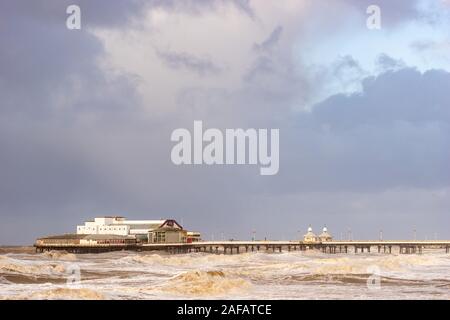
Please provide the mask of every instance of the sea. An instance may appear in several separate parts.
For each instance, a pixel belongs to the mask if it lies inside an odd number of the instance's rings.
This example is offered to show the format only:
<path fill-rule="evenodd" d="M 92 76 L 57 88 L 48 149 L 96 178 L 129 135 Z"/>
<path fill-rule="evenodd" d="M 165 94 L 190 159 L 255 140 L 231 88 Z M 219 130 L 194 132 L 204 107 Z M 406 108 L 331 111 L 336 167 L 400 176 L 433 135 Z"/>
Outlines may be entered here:
<path fill-rule="evenodd" d="M 27 247 L 17 248 L 0 248 L 0 300 L 19 299 L 86 299 L 90 300 L 107 299 L 287 299 L 450 299 L 450 255 L 439 249 L 433 249 L 420 254 L 386 254 L 368 253 L 328 254 L 313 250 L 276 253 L 255 252 L 230 255 L 204 253 L 170 254 L 159 252 L 135 252 L 127 251 L 93 254 L 75 254 L 58 251 L 38 253 Z"/>

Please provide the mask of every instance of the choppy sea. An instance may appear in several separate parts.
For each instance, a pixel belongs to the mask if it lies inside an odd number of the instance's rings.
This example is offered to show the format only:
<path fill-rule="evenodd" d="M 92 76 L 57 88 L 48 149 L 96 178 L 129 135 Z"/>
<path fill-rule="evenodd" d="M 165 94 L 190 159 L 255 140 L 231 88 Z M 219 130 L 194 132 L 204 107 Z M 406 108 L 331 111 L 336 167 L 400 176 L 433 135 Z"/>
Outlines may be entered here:
<path fill-rule="evenodd" d="M 218 255 L 206 253 L 193 253 L 172 255 L 148 252 L 117 252 L 98 254 L 74 254 L 61 252 L 33 253 L 29 248 L 21 250 L 0 250 L 0 299 L 450 299 L 450 255 L 440 250 L 425 251 L 422 255 L 350 254 L 326 254 L 314 251 L 275 253 L 250 253 L 230 255 Z"/>

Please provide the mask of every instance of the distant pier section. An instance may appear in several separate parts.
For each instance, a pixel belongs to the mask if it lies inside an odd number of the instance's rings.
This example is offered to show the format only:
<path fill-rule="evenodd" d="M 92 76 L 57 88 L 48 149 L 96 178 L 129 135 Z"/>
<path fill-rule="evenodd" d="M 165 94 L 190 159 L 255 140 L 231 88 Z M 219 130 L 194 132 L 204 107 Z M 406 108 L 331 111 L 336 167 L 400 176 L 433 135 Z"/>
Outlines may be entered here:
<path fill-rule="evenodd" d="M 86 222 L 84 226 L 77 226 L 77 234 L 68 234 L 38 238 L 34 245 L 37 252 L 56 250 L 62 250 L 75 253 L 96 253 L 123 250 L 144 251 L 164 251 L 171 254 L 197 252 L 201 252 L 213 254 L 235 254 L 253 252 L 282 252 L 316 250 L 330 254 L 358 254 L 367 253 L 390 254 L 421 254 L 429 250 L 445 250 L 446 253 L 450 253 L 450 240 L 421 241 L 417 240 L 378 240 L 362 241 L 344 240 L 338 241 L 334 240 L 325 226 L 321 234 L 317 236 L 313 233 L 312 228 L 308 228 L 307 232 L 301 240 L 284 241 L 269 240 L 235 241 L 202 241 L 200 233 L 186 230 L 173 219 L 159 220 L 127 220 L 122 217 L 102 217 Z"/>
<path fill-rule="evenodd" d="M 139 246 L 135 237 L 131 236 L 109 235 L 103 235 L 67 234 L 62 235 L 52 236 L 37 239 L 34 245 L 37 252 L 40 252 L 56 250 L 62 250 L 74 253 L 96 253 L 123 250 L 139 250 Z"/>

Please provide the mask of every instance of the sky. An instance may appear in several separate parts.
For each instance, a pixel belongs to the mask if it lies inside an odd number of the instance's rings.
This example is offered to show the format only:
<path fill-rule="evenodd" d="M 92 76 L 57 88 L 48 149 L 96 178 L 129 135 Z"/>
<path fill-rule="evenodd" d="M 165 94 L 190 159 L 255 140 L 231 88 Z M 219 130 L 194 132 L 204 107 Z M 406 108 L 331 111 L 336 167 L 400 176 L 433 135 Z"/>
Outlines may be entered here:
<path fill-rule="evenodd" d="M 3 0 L 0 7 L 0 245 L 31 244 L 39 236 L 74 232 L 76 225 L 96 216 L 121 215 L 133 219 L 174 218 L 188 229 L 202 232 L 203 239 L 250 239 L 255 232 L 257 239 L 299 239 L 310 224 L 316 232 L 326 225 L 336 239 L 347 239 L 350 229 L 353 239 L 377 239 L 381 229 L 385 239 L 413 239 L 414 229 L 418 239 L 450 238 L 450 0 L 336 0 L 332 1 L 300 0 L 267 1 L 259 0 L 169 0 L 163 1 Z M 173 165 L 170 156 L 174 144 L 169 137 L 177 127 L 192 130 L 194 120 L 201 120 L 206 128 L 277 128 L 280 132 L 280 169 L 277 175 L 260 176 L 258 166 L 246 165 Z M 74 3 L 81 9 L 81 29 L 68 30 L 66 8 Z M 369 5 L 380 6 L 381 29 L 367 28 Z"/>

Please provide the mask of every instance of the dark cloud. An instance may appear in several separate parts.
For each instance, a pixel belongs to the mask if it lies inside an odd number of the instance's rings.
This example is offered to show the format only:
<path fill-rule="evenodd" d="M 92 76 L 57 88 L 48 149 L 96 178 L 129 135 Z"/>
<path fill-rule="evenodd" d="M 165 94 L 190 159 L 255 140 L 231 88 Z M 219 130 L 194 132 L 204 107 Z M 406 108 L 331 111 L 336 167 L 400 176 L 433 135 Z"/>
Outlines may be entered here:
<path fill-rule="evenodd" d="M 76 223 L 93 215 L 119 212 L 142 218 L 155 215 L 180 217 L 179 213 L 187 202 L 198 201 L 198 195 L 192 193 L 190 199 L 170 208 L 166 204 L 172 202 L 172 194 L 184 193 L 186 182 L 182 181 L 178 189 L 176 178 L 166 179 L 160 173 L 176 176 L 169 158 L 171 123 L 162 124 L 144 115 L 143 106 L 135 91 L 137 79 L 131 75 L 112 73 L 99 67 L 98 60 L 105 53 L 101 42 L 85 29 L 92 27 L 112 28 L 124 27 L 145 12 L 145 6 L 154 5 L 176 10 L 188 3 L 175 1 L 132 2 L 86 1 L 19 1 L 0 2 L 0 94 L 2 101 L 0 105 L 0 215 L 3 219 L 0 237 L 0 243 L 30 243 L 37 236 L 59 230 L 70 231 Z M 66 7 L 70 4 L 80 4 L 82 12 L 82 30 L 74 31 L 66 29 Z M 193 67 L 204 67 L 210 71 L 215 67 L 189 57 L 183 61 Z M 193 2 L 187 13 L 195 13 L 194 7 L 210 7 L 212 2 Z M 19 239 L 13 227 L 19 224 L 28 232 Z M 245 1 L 234 1 L 236 5 L 250 14 Z"/>
<path fill-rule="evenodd" d="M 97 66 L 97 60 L 103 53 L 103 48 L 99 40 L 89 33 L 82 30 L 68 30 L 65 25 L 65 10 L 60 2 L 48 2 L 47 6 L 38 5 L 38 2 L 6 1 L 1 4 L 5 7 L 0 9 L 0 20 L 4 21 L 4 27 L 0 29 L 0 67 L 2 71 L 0 78 L 0 92 L 3 101 L 0 108 L 6 114 L 21 114 L 25 117 L 48 118 L 52 116 L 69 117 L 83 109 L 90 112 L 119 110 L 120 106 L 133 106 L 130 100 L 134 99 L 132 84 L 125 76 L 108 76 Z M 118 7 L 118 17 L 123 13 Z"/>
<path fill-rule="evenodd" d="M 123 26 L 138 15 L 145 13 L 145 6 L 151 4 L 147 1 L 141 0 L 118 1 L 98 0 L 94 1 L 84 0 L 46 0 L 32 1 L 20 0 L 14 1 L 9 0 L 0 2 L 0 8 L 2 15 L 2 19 L 6 19 L 8 25 L 12 22 L 16 21 L 20 23 L 24 21 L 58 28 L 58 26 L 65 26 L 66 20 L 68 16 L 66 10 L 69 5 L 78 5 L 81 9 L 82 27 L 114 27 Z M 163 3 L 160 1 L 154 1 L 157 3 Z"/>
<path fill-rule="evenodd" d="M 299 168 L 294 178 L 289 168 L 286 174 L 292 183 L 283 182 L 283 185 L 295 186 L 302 190 L 333 191 L 343 190 L 356 191 L 370 191 L 401 187 L 440 188 L 450 186 L 450 172 L 446 169 L 450 156 L 450 110 L 447 102 L 450 97 L 447 89 L 450 84 L 450 73 L 440 70 L 434 70 L 422 73 L 410 67 L 396 71 L 389 71 L 375 78 L 365 78 L 362 92 L 349 95 L 340 94 L 331 97 L 314 107 L 311 113 L 297 117 L 298 127 L 289 131 L 290 137 L 283 148 L 296 151 L 285 155 L 285 160 L 290 166 Z"/>
<path fill-rule="evenodd" d="M 366 78 L 363 82 L 363 90 L 361 94 L 354 94 L 350 96 L 338 95 L 331 97 L 316 107 L 313 114 L 316 121 L 330 124 L 332 128 L 347 130 L 359 126 L 384 124 L 389 125 L 399 121 L 415 124 L 438 123 L 450 124 L 450 109 L 446 103 L 449 96 L 447 89 L 450 85 L 449 73 L 442 70 L 431 70 L 422 74 L 413 68 L 405 68 L 397 71 L 387 72 L 376 77 Z"/>
<path fill-rule="evenodd" d="M 77 5 L 81 8 L 82 22 L 82 26 L 87 28 L 92 27 L 104 27 L 109 28 L 124 27 L 126 24 L 135 22 L 146 13 L 146 9 L 151 8 L 163 8 L 174 11 L 180 11 L 192 14 L 197 14 L 216 9 L 218 5 L 230 3 L 247 15 L 253 17 L 254 14 L 248 0 L 191 0 L 187 1 L 173 0 L 133 0 L 121 1 L 99 0 L 41 0 L 37 1 L 19 0 L 14 1 L 10 0 L 0 2 L 0 8 L 7 22 L 11 21 L 23 18 L 23 19 L 34 20 L 43 24 L 48 24 L 56 27 L 61 24 L 64 25 L 68 16 L 65 9 L 70 5 Z"/>
<path fill-rule="evenodd" d="M 362 92 L 350 95 L 335 95 L 316 105 L 309 114 L 292 112 L 294 105 L 302 103 L 310 90 L 310 84 L 294 71 L 290 52 L 279 50 L 259 50 L 244 79 L 244 85 L 236 90 L 198 88 L 190 83 L 178 97 L 180 111 L 170 119 L 154 117 L 143 112 L 145 107 L 135 90 L 138 79 L 130 75 L 113 73 L 98 67 L 97 60 L 105 53 L 101 42 L 87 31 L 68 31 L 65 27 L 65 7 L 68 1 L 1 1 L 0 6 L 0 208 L 1 225 L 0 243 L 29 243 L 42 234 L 71 232 L 76 224 L 95 215 L 121 214 L 135 218 L 174 217 L 188 227 L 202 231 L 237 237 L 250 237 L 252 227 L 258 228 L 257 235 L 292 238 L 303 225 L 327 223 L 342 228 L 353 220 L 362 235 L 375 223 L 386 225 L 406 218 L 420 222 L 431 230 L 435 225 L 443 229 L 448 217 L 448 204 L 439 196 L 423 199 L 414 193 L 396 193 L 370 201 L 364 197 L 392 188 L 418 189 L 417 194 L 449 187 L 450 118 L 448 109 L 450 77 L 449 72 L 438 70 L 421 73 L 413 69 L 399 68 L 365 80 Z M 170 161 L 170 133 L 175 127 L 191 128 L 193 119 L 205 119 L 205 126 L 230 127 L 280 128 L 281 148 L 280 174 L 273 177 L 260 177 L 256 167 L 176 167 Z M 211 1 L 185 2 L 170 1 L 134 2 L 126 5 L 118 1 L 69 1 L 82 5 L 83 26 L 93 25 L 105 28 L 123 27 L 144 13 L 145 6 L 154 5 L 194 13 L 211 8 Z M 191 56 L 186 53 L 162 52 L 160 58 L 171 67 L 210 73 L 217 67 L 211 60 Z M 335 74 L 344 74 L 359 69 L 358 62 L 346 56 L 335 68 Z M 275 48 L 283 32 L 279 26 L 260 45 L 265 48 Z M 249 15 L 254 15 L 247 1 L 233 1 Z M 403 202 L 407 203 L 408 216 L 392 212 L 406 210 Z M 385 57 L 382 64 L 390 66 L 394 63 Z M 365 207 L 352 207 L 353 202 L 361 202 Z"/>

